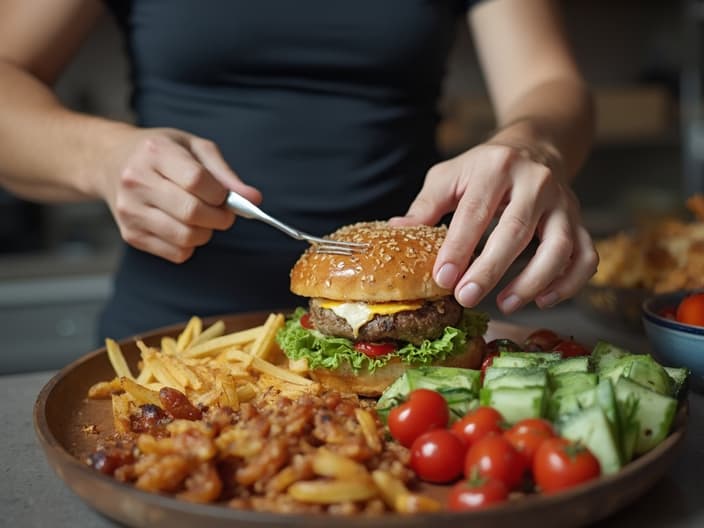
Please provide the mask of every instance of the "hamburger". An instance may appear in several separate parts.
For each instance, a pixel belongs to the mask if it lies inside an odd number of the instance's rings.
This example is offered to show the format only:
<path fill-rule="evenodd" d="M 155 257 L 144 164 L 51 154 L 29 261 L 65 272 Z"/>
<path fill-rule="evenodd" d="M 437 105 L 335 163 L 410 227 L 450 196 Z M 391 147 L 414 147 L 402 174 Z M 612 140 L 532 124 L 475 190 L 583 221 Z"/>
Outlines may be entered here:
<path fill-rule="evenodd" d="M 446 226 L 436 227 L 425 226 L 391 227 L 385 222 L 367 222 L 345 226 L 328 236 L 333 239 L 365 243 L 370 247 L 362 253 L 346 256 L 317 253 L 314 246 L 304 252 L 290 272 L 290 288 L 293 293 L 309 299 L 308 308 L 297 308 L 276 337 L 279 345 L 290 360 L 306 362 L 311 377 L 329 389 L 376 397 L 409 367 L 437 365 L 476 368 L 481 364 L 488 318 L 486 314 L 465 309 L 455 301 L 452 292 L 438 286 L 432 278 L 432 268 L 447 231 Z"/>

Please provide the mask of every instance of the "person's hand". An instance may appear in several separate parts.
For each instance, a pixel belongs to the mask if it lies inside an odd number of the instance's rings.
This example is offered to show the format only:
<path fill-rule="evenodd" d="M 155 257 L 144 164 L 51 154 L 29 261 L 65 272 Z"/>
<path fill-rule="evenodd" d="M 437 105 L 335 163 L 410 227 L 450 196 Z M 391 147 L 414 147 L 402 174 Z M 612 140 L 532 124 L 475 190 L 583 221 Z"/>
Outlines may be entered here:
<path fill-rule="evenodd" d="M 537 250 L 523 270 L 498 294 L 497 304 L 504 313 L 511 313 L 532 300 L 541 308 L 551 306 L 575 294 L 596 271 L 598 258 L 589 234 L 581 223 L 578 202 L 571 190 L 547 165 L 534 159 L 524 150 L 514 146 L 487 143 L 478 146 L 454 158 L 436 165 L 429 170 L 423 187 L 404 217 L 393 218 L 390 223 L 398 225 L 423 224 L 434 225 L 447 213 L 454 211 L 446 239 L 438 255 L 434 269 L 434 279 L 441 286 L 452 290 L 459 303 L 467 307 L 475 306 L 497 283 L 535 235 L 540 241 Z M 472 258 L 478 243 L 495 216 L 498 220 L 480 254 Z"/>
<path fill-rule="evenodd" d="M 223 159 L 216 145 L 212 142 L 181 131 L 170 129 L 131 129 L 120 141 L 120 145 L 105 162 L 101 172 L 100 193 L 108 204 L 117 223 L 123 240 L 136 248 L 164 258 L 175 263 L 180 263 L 190 258 L 196 247 L 206 244 L 212 236 L 214 230 L 226 230 L 233 224 L 234 214 L 223 206 L 228 190 L 234 190 L 256 203 L 261 203 L 261 195 L 258 190 L 244 184 Z"/>

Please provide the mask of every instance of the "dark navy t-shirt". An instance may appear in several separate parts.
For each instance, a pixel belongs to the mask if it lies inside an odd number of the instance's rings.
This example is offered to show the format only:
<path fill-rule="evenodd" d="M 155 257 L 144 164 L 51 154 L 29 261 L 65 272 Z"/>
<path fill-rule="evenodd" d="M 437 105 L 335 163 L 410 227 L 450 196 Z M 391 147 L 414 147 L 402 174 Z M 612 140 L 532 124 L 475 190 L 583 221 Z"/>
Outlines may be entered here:
<path fill-rule="evenodd" d="M 357 0 L 349 3 L 326 0 L 210 0 L 202 3 L 189 0 L 114 0 L 111 6 L 123 28 L 132 67 L 132 103 L 140 127 L 174 127 L 216 141 L 228 163 L 243 180 L 263 191 L 263 210 L 300 229 L 320 236 L 346 224 L 363 220 L 384 219 L 404 212 L 421 186 L 426 171 L 437 159 L 434 135 L 437 122 L 436 105 L 457 23 L 464 19 L 466 0 Z M 125 245 L 112 296 L 103 314 L 99 336 L 121 337 L 197 315 L 286 308 L 305 302 L 289 293 L 289 269 L 306 246 L 259 222 L 239 218 L 230 230 L 218 233 L 187 262 L 177 265 Z"/>

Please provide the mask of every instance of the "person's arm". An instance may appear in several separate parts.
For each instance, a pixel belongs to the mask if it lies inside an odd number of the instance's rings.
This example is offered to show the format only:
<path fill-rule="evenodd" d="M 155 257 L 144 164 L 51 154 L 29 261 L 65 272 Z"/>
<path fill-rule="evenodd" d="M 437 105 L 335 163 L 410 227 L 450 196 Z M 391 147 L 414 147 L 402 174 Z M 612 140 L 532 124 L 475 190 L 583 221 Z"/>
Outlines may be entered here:
<path fill-rule="evenodd" d="M 435 224 L 446 214 L 454 211 L 447 237 L 436 261 L 433 276 L 439 285 L 454 290 L 455 297 L 463 306 L 476 306 L 494 287 L 535 235 L 541 240 L 536 252 L 517 277 L 498 294 L 497 302 L 503 312 L 510 313 L 534 299 L 540 308 L 550 306 L 575 294 L 595 271 L 598 259 L 589 235 L 581 223 L 578 203 L 569 187 L 569 182 L 585 159 L 593 136 L 592 108 L 589 94 L 567 46 L 554 2 L 550 0 L 486 0 L 477 5 L 468 15 L 500 129 L 484 143 L 454 158 L 435 165 L 428 173 L 423 187 L 404 217 L 391 220 L 397 224 L 420 223 Z M 499 220 L 479 254 L 473 258 L 477 245 L 495 217 Z"/>
<path fill-rule="evenodd" d="M 592 99 L 571 53 L 553 0 L 489 0 L 477 5 L 468 15 L 478 54 L 494 108 L 499 129 L 488 142 L 524 145 L 534 151 L 535 156 L 543 156 L 553 169 L 561 172 L 559 175 L 571 180 L 583 163 L 591 146 L 594 129 Z"/>
<path fill-rule="evenodd" d="M 123 238 L 131 245 L 179 263 L 190 257 L 196 247 L 207 242 L 215 229 L 228 229 L 235 216 L 222 206 L 228 189 L 234 189 L 256 202 L 262 199 L 258 191 L 243 184 L 225 162 L 212 142 L 182 131 L 167 129 L 140 129 L 131 125 L 74 112 L 62 106 L 50 87 L 73 56 L 102 12 L 102 2 L 95 0 L 4 0 L 0 5 L 0 186 L 24 198 L 39 201 L 105 200 L 113 213 Z"/>

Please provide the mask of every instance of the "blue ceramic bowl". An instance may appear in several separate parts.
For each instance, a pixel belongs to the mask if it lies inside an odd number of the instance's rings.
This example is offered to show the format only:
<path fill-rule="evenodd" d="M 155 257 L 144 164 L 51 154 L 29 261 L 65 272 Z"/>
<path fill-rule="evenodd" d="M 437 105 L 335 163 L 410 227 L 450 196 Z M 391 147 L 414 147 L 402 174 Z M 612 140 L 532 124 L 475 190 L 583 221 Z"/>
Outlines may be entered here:
<path fill-rule="evenodd" d="M 656 295 L 645 300 L 642 307 L 642 318 L 645 331 L 653 350 L 654 357 L 661 363 L 667 366 L 689 368 L 692 372 L 691 387 L 700 392 L 704 387 L 704 327 L 690 325 L 681 323 L 661 315 L 665 311 L 671 311 L 676 308 L 680 301 L 689 294 L 702 292 L 703 290 L 681 291 Z"/>

